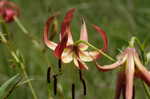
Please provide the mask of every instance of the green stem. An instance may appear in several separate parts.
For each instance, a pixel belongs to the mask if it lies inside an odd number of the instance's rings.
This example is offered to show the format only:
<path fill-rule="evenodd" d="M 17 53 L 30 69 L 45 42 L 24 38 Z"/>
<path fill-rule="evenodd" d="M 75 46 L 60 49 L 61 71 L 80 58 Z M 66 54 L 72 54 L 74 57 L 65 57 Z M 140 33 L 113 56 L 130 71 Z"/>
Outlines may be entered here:
<path fill-rule="evenodd" d="M 4 33 L 8 33 L 6 24 L 5 23 L 5 22 L 1 16 L 0 17 L 0 22 L 3 34 Z"/>
<path fill-rule="evenodd" d="M 51 85 L 52 84 L 48 83 L 48 99 L 53 99 L 51 95 Z"/>
<path fill-rule="evenodd" d="M 27 84 L 28 84 L 29 88 L 31 89 L 31 93 L 32 93 L 34 99 L 38 99 L 36 94 L 33 88 L 31 81 L 29 79 L 27 72 L 26 72 L 24 63 L 20 62 L 19 58 L 18 57 L 15 52 L 11 51 L 11 54 L 16 61 L 16 62 L 20 64 L 21 69 L 25 78 L 25 79 L 29 80 Z"/>
<path fill-rule="evenodd" d="M 97 51 L 109 59 L 109 60 L 114 61 L 116 60 L 110 56 L 102 51 L 91 44 L 85 41 L 81 40 L 80 40 L 76 42 L 75 41 L 75 45 L 77 45 L 81 43 L 83 43 L 89 46 Z"/>
<path fill-rule="evenodd" d="M 7 41 L 5 37 L 2 32 L 0 32 L 0 36 L 3 43 L 7 43 Z"/>
<path fill-rule="evenodd" d="M 31 90 L 32 94 L 34 98 L 34 99 L 38 99 L 36 94 L 33 88 L 31 81 L 30 81 L 27 83 Z M 25 66 L 22 62 L 20 65 L 24 75 L 27 80 L 29 79 L 28 75 L 25 69 Z"/>
<path fill-rule="evenodd" d="M 20 60 L 14 51 L 13 52 L 10 44 L 9 42 L 8 44 L 8 41 L 5 37 L 3 33 L 0 33 L 0 36 L 1 38 L 4 43 L 4 45 L 5 43 L 10 52 L 12 56 L 16 61 L 16 62 L 20 64 L 24 77 L 28 80 L 29 78 L 27 72 L 26 72 L 24 63 L 20 62 Z M 31 90 L 32 94 L 34 98 L 35 99 L 37 99 L 37 97 L 34 90 L 30 81 L 29 80 L 28 85 Z M 3 28 L 2 27 L 2 29 L 3 29 Z"/>
<path fill-rule="evenodd" d="M 134 44 L 135 44 L 136 37 L 132 37 L 130 41 L 129 42 L 129 47 L 134 48 Z"/>
<path fill-rule="evenodd" d="M 21 30 L 22 30 L 24 34 L 29 34 L 28 30 L 24 27 L 16 16 L 15 15 L 14 19 L 17 24 Z"/>

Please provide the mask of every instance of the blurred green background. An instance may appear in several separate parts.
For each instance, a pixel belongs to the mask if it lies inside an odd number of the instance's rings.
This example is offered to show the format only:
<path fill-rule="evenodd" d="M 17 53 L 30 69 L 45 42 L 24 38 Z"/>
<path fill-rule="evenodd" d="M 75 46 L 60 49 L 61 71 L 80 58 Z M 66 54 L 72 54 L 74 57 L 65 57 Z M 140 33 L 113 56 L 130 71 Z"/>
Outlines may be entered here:
<path fill-rule="evenodd" d="M 132 36 L 137 36 L 142 42 L 146 41 L 146 51 L 148 52 L 150 48 L 149 44 L 150 38 L 150 0 L 56 0 L 10 0 L 17 3 L 21 9 L 21 13 L 19 18 L 26 28 L 42 43 L 42 34 L 44 27 L 45 22 L 49 16 L 50 16 L 55 12 L 60 12 L 60 16 L 58 18 L 59 29 L 60 29 L 60 25 L 66 12 L 70 8 L 76 8 L 75 16 L 72 23 L 72 31 L 74 40 L 78 40 L 80 31 L 80 17 L 83 16 L 86 22 L 89 36 L 89 42 L 99 48 L 103 46 L 101 38 L 97 32 L 92 28 L 92 24 L 96 24 L 105 30 L 107 34 L 109 41 L 109 47 L 108 52 L 113 58 L 119 53 L 118 49 L 121 49 L 127 46 L 128 42 Z M 74 82 L 77 84 L 76 93 L 76 99 L 113 99 L 115 92 L 115 87 L 116 71 L 108 72 L 104 73 L 97 71 L 95 64 L 91 62 L 86 64 L 90 67 L 88 71 L 82 71 L 87 84 L 87 96 L 82 96 L 83 91 L 78 76 L 78 72 L 72 72 L 73 63 L 69 64 L 63 64 L 63 75 L 59 77 L 59 84 L 63 91 L 61 92 L 64 94 L 64 99 L 72 99 L 71 98 L 71 83 Z M 9 31 L 13 33 L 13 42 L 16 48 L 18 48 L 24 57 L 26 64 L 26 68 L 28 73 L 30 77 L 34 79 L 32 83 L 35 89 L 39 99 L 47 99 L 48 95 L 47 89 L 46 76 L 48 66 L 50 65 L 57 70 L 57 59 L 53 55 L 52 51 L 48 47 L 45 54 L 39 50 L 35 48 L 33 44 L 29 38 L 25 35 L 24 35 L 15 22 L 8 24 Z M 18 72 L 10 63 L 11 58 L 6 47 L 2 44 L 0 44 L 0 82 L 1 84 L 9 78 Z M 32 94 L 31 96 L 30 90 L 27 85 L 23 85 L 15 90 L 9 98 L 10 99 L 32 99 Z M 136 92 L 136 99 L 146 99 L 146 95 L 143 89 L 142 83 L 138 80 L 135 80 Z M 98 60 L 100 64 L 107 64 L 111 62 L 107 59 L 103 58 Z M 54 96 L 54 99 L 63 99 L 63 98 L 58 96 Z M 73 80 L 72 78 L 75 74 L 77 80 Z M 57 38 L 53 40 L 57 42 Z M 53 96 L 53 89 L 52 92 Z M 146 67 L 149 68 L 149 66 Z"/>

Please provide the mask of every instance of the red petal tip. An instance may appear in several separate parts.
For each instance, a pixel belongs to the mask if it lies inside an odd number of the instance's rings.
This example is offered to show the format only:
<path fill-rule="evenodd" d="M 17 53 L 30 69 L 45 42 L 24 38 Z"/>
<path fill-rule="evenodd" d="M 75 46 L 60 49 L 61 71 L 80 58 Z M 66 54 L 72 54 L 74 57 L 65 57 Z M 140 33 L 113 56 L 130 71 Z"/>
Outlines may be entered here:
<path fill-rule="evenodd" d="M 62 38 L 65 33 L 68 27 L 69 28 L 70 28 L 70 24 L 73 18 L 73 13 L 75 12 L 75 8 L 73 8 L 69 10 L 66 14 L 64 18 L 64 21 L 62 22 L 61 31 L 61 36 Z"/>
<path fill-rule="evenodd" d="M 93 24 L 94 29 L 98 32 L 99 32 L 102 37 L 102 38 L 104 42 L 104 46 L 103 50 L 106 50 L 108 47 L 108 42 L 106 34 L 106 32 L 98 26 Z"/>

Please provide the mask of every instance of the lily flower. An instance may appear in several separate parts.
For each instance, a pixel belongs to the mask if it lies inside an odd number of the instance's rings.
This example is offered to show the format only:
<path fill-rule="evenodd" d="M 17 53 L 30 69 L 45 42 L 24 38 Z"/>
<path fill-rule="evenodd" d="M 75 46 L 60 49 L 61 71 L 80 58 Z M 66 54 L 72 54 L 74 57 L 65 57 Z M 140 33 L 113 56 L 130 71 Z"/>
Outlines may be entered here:
<path fill-rule="evenodd" d="M 5 1 L 3 0 L 1 1 L 0 2 L 0 15 L 5 21 L 6 22 L 10 22 L 14 20 L 14 16 L 19 16 L 19 7 L 14 3 L 10 1 L 6 1 L 6 0 Z"/>
<path fill-rule="evenodd" d="M 123 95 L 124 99 L 135 99 L 133 98 L 134 96 L 134 78 L 138 78 L 142 80 L 149 86 L 150 86 L 150 75 L 149 71 L 145 68 L 141 62 L 138 54 L 135 48 L 126 48 L 117 58 L 117 62 L 113 63 L 114 64 L 102 66 L 97 63 L 96 62 L 97 68 L 101 71 L 105 72 L 108 71 L 116 69 L 114 68 L 122 67 L 121 71 L 118 73 L 118 77 L 116 87 L 116 92 L 115 99 L 120 99 L 121 94 Z"/>
<path fill-rule="evenodd" d="M 98 51 L 87 51 L 88 47 L 86 44 L 78 44 L 74 43 L 73 39 L 72 38 L 72 33 L 70 29 L 70 24 L 73 18 L 73 14 L 75 10 L 74 8 L 72 9 L 70 9 L 66 14 L 62 23 L 60 35 L 60 42 L 58 44 L 53 42 L 48 39 L 48 34 L 49 28 L 51 24 L 55 17 L 55 16 L 50 17 L 47 21 L 45 26 L 44 33 L 44 42 L 46 46 L 53 50 L 54 50 L 54 54 L 57 58 L 61 59 L 63 63 L 71 63 L 69 62 L 73 61 L 76 67 L 80 69 L 88 69 L 87 65 L 83 62 L 89 62 L 94 60 L 98 58 L 99 58 L 100 54 Z M 80 34 L 80 40 L 84 40 L 82 41 L 88 42 L 88 36 L 86 26 L 84 19 L 82 19 L 81 29 Z M 99 50 L 105 51 L 107 49 L 108 45 L 106 34 L 101 28 L 95 25 L 93 25 L 94 29 L 98 32 L 99 32 L 102 37 L 102 38 L 104 42 L 104 48 L 103 48 Z"/>

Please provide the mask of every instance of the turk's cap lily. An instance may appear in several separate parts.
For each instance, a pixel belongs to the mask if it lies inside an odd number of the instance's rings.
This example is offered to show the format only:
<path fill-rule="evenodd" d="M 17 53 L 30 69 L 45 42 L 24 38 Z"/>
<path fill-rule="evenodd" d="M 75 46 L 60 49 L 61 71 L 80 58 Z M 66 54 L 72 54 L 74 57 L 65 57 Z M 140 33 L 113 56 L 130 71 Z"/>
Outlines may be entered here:
<path fill-rule="evenodd" d="M 63 22 L 62 23 L 60 35 L 60 42 L 58 44 L 54 42 L 49 40 L 48 38 L 49 36 L 49 32 L 50 26 L 57 15 L 56 15 L 49 17 L 47 21 L 46 22 L 44 29 L 44 34 L 43 32 L 44 36 L 43 37 L 45 45 L 51 49 L 54 50 L 54 55 L 58 58 L 60 58 L 63 51 L 67 44 L 68 38 L 68 32 L 70 32 L 69 27 L 70 29 L 70 24 L 72 20 L 73 16 L 73 11 L 74 13 L 75 9 L 72 9 L 68 11 L 65 17 Z"/>
<path fill-rule="evenodd" d="M 106 71 L 114 70 L 115 68 L 122 67 L 122 69 L 120 73 L 119 72 L 118 77 L 116 91 L 116 98 L 114 99 L 119 99 L 120 97 L 121 91 L 119 91 L 117 90 L 122 90 L 122 91 L 125 90 L 125 93 L 124 93 L 126 98 L 124 99 L 132 99 L 133 95 L 133 85 L 134 85 L 133 83 L 134 77 L 139 78 L 145 82 L 149 87 L 150 85 L 150 74 L 149 72 L 141 62 L 138 54 L 135 48 L 126 48 L 118 57 L 116 62 L 110 65 L 108 65 L 102 66 L 97 63 L 96 64 L 97 68 L 101 71 L 105 72 Z"/>
<path fill-rule="evenodd" d="M 67 12 L 65 17 L 64 18 L 63 22 L 62 23 L 60 37 L 60 41 L 57 46 L 54 53 L 56 57 L 60 58 L 62 54 L 64 49 L 66 48 L 67 44 L 68 43 L 70 42 L 68 41 L 73 42 L 69 40 L 72 39 L 70 28 L 70 24 L 73 18 L 73 14 L 75 11 L 75 9 L 73 8 L 71 9 Z"/>
<path fill-rule="evenodd" d="M 49 40 L 48 38 L 49 32 L 49 28 L 52 22 L 56 16 L 55 15 L 50 17 L 49 18 L 46 23 L 45 25 L 44 32 L 44 42 L 46 46 L 53 50 L 54 50 L 54 54 L 57 58 L 62 60 L 63 63 L 71 63 L 69 62 L 74 61 L 75 66 L 80 69 L 88 69 L 88 68 L 84 62 L 89 62 L 94 60 L 100 57 L 100 55 L 99 51 L 87 51 L 88 47 L 88 45 L 83 43 L 77 43 L 73 41 L 71 29 L 70 30 L 71 25 L 70 24 L 73 18 L 73 15 L 75 10 L 76 9 L 72 8 L 66 14 L 63 21 L 61 26 L 60 39 L 59 43 L 54 43 L 54 42 Z M 80 34 L 80 40 L 83 41 L 88 42 L 88 37 L 86 25 L 84 19 L 82 18 Z M 98 32 L 99 32 L 104 42 L 104 48 L 100 49 L 101 50 L 105 51 L 107 49 L 108 45 L 107 37 L 105 32 L 101 28 L 96 25 L 93 25 L 94 29 Z"/>
<path fill-rule="evenodd" d="M 19 11 L 20 13 L 19 8 L 14 2 L 8 1 L 4 0 L 6 1 L 3 0 L 1 1 L 0 2 L 0 15 L 5 21 L 6 22 L 10 22 L 14 20 L 14 16 L 19 16 Z"/>

